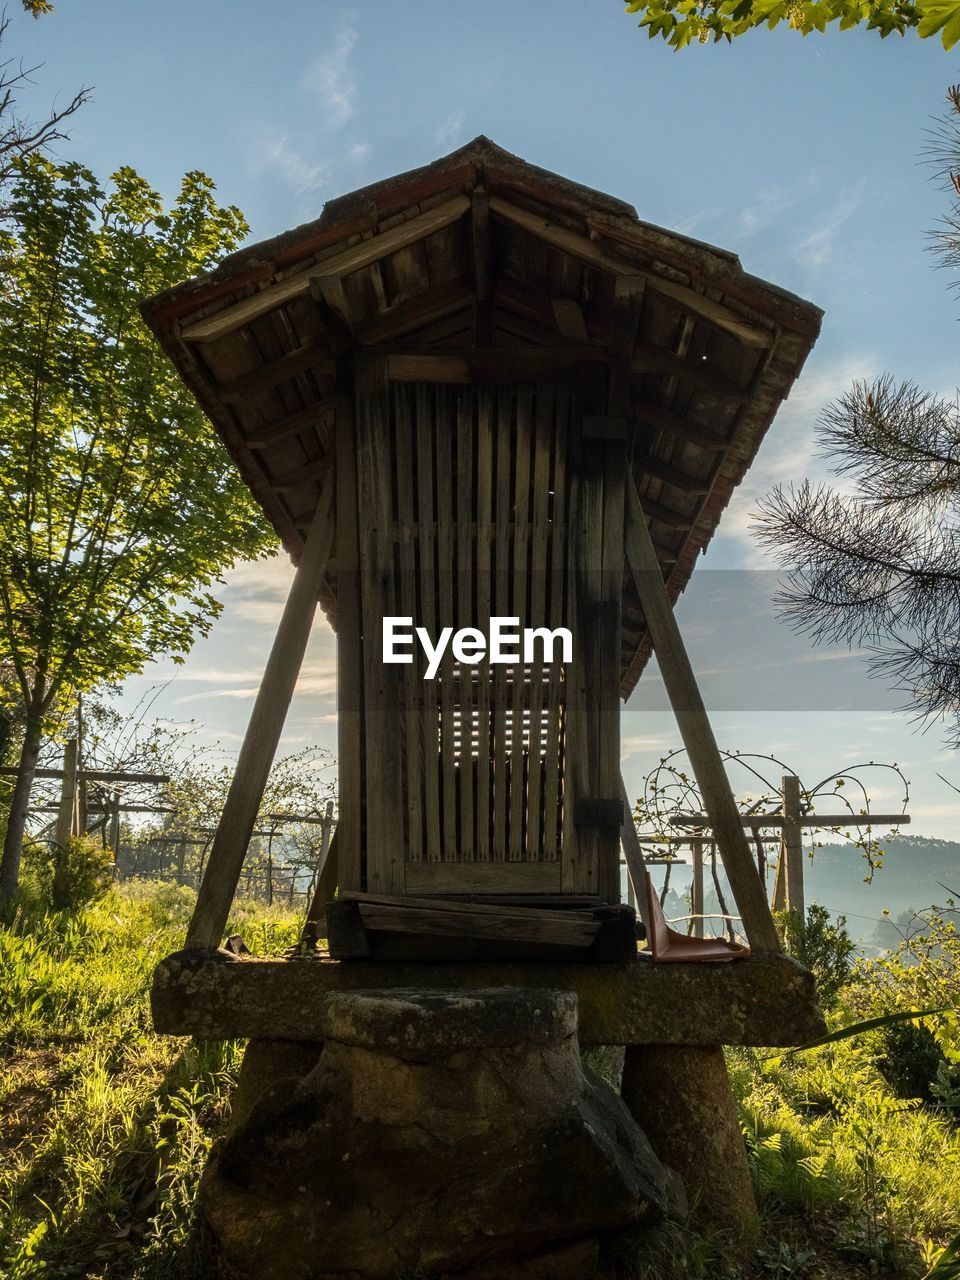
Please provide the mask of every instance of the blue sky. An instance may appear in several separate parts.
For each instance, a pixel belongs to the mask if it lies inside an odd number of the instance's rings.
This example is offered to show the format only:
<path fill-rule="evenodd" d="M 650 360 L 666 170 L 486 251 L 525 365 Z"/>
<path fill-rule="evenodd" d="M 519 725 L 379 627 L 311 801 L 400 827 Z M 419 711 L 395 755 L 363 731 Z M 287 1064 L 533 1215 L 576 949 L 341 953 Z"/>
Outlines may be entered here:
<path fill-rule="evenodd" d="M 899 699 L 863 677 L 858 655 L 813 653 L 770 616 L 765 565 L 748 532 L 752 505 L 775 482 L 826 474 L 811 452 L 816 413 L 855 379 L 886 371 L 953 396 L 959 302 L 924 249 L 924 234 L 947 204 L 920 158 L 932 117 L 941 112 L 946 86 L 959 79 L 958 60 L 934 43 L 855 32 L 803 39 L 789 32 L 757 33 L 727 46 L 694 47 L 679 54 L 645 37 L 618 4 L 488 2 L 469 6 L 423 0 L 349 8 L 300 0 L 162 0 L 60 0 L 55 15 L 35 22 L 14 9 L 5 51 L 43 66 L 27 104 L 37 110 L 85 82 L 96 89 L 61 150 L 105 175 L 129 163 L 170 196 L 184 170 L 202 168 L 216 180 L 221 198 L 243 208 L 258 239 L 314 217 L 327 198 L 435 158 L 481 132 L 531 161 L 633 202 L 642 218 L 738 252 L 746 269 L 811 299 L 826 310 L 822 338 L 738 495 L 680 610 L 724 746 L 781 754 L 808 782 L 863 759 L 897 761 L 910 778 L 914 831 L 960 839 L 960 800 L 934 775 L 960 776 L 936 726 L 922 735 L 895 709 Z M 224 617 L 158 699 L 157 711 L 176 720 L 197 717 L 207 735 L 234 749 L 243 730 L 289 575 L 288 565 L 279 560 L 234 570 L 223 593 Z M 283 746 L 335 743 L 333 641 L 319 620 Z M 678 740 L 652 669 L 623 713 L 625 770 L 630 787 Z M 162 662 L 128 686 L 129 700 L 172 671 Z M 872 794 L 879 808 L 900 800 L 879 774 Z"/>

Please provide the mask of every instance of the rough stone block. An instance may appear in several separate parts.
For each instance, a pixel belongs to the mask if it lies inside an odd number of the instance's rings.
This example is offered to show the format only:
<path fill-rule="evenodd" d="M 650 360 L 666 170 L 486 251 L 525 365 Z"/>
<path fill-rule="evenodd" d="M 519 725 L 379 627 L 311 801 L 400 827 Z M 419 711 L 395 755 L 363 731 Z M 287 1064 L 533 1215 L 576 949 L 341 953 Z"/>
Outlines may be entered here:
<path fill-rule="evenodd" d="M 329 1035 L 315 1064 L 299 1080 L 283 1079 L 265 1088 L 215 1154 L 200 1188 L 202 1212 L 221 1272 L 233 1280 L 393 1280 L 400 1271 L 420 1267 L 435 1275 L 575 1280 L 590 1274 L 599 1235 L 660 1217 L 667 1205 L 667 1174 L 624 1104 L 608 1086 L 581 1067 L 576 1030 L 576 998 L 568 993 L 505 991 L 340 994 L 330 1007 Z M 261 1067 L 285 1070 L 285 1049 L 261 1049 Z"/>

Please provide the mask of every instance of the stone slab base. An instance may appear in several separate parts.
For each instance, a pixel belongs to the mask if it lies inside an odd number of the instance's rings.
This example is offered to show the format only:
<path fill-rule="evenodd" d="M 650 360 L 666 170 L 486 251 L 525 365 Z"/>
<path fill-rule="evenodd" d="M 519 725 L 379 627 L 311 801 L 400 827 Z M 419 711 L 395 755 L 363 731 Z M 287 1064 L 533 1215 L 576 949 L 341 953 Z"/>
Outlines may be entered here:
<path fill-rule="evenodd" d="M 323 1046 L 290 1041 L 250 1044 L 241 1074 L 234 1122 L 202 1178 L 201 1209 L 217 1270 L 233 1280 L 392 1280 L 405 1269 L 474 1280 L 586 1280 L 596 1273 L 599 1237 L 660 1218 L 667 1206 L 667 1174 L 622 1100 L 603 1082 L 582 1070 L 576 1031 L 576 998 L 566 992 L 514 991 L 339 994 L 328 1009 L 330 1034 Z"/>
<path fill-rule="evenodd" d="M 810 972 L 783 955 L 757 955 L 736 963 L 658 965 L 643 961 L 629 965 L 469 963 L 425 964 L 369 961 L 337 962 L 317 957 L 290 960 L 238 957 L 224 951 L 183 951 L 165 958 L 156 969 L 151 997 L 155 1029 L 163 1033 L 211 1039 L 247 1038 L 322 1041 L 328 1036 L 328 1001 L 335 992 L 390 988 L 415 990 L 430 986 L 468 991 L 487 988 L 548 989 L 574 992 L 579 1004 L 579 1037 L 582 1045 L 671 1044 L 737 1044 L 778 1047 L 802 1044 L 826 1032 Z"/>

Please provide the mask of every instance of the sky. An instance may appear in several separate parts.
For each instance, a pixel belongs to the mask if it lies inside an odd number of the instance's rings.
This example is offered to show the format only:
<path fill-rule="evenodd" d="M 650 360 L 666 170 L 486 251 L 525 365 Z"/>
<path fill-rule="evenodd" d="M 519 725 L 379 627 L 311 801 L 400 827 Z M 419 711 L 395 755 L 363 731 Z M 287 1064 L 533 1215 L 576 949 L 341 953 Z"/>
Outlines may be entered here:
<path fill-rule="evenodd" d="M 925 249 L 925 234 L 948 207 L 922 154 L 948 85 L 959 80 L 958 59 L 933 41 L 850 32 L 800 38 L 793 32 L 757 32 L 727 45 L 695 46 L 678 54 L 645 36 L 618 3 L 492 1 L 470 6 L 423 0 L 347 7 L 307 0 L 162 0 L 60 0 L 53 15 L 34 22 L 11 4 L 5 53 L 42 66 L 23 105 L 36 112 L 85 83 L 95 90 L 59 151 L 106 177 L 119 165 L 132 165 L 170 199 L 183 172 L 199 168 L 215 179 L 221 200 L 244 210 L 256 241 L 318 216 L 326 199 L 434 159 L 481 133 L 530 161 L 633 203 L 641 218 L 737 252 L 746 270 L 810 299 L 825 310 L 822 336 L 677 609 L 723 748 L 774 754 L 807 784 L 866 761 L 896 762 L 909 780 L 913 832 L 960 840 L 960 799 L 936 774 L 960 783 L 960 768 L 938 725 L 922 732 L 899 708 L 900 698 L 864 676 L 863 655 L 813 649 L 776 619 L 770 601 L 775 576 L 750 534 L 751 512 L 774 483 L 830 476 L 813 447 L 817 415 L 855 380 L 887 372 L 947 396 L 955 395 L 958 298 Z M 200 734 L 234 752 L 242 735 L 291 573 L 284 558 L 234 568 L 221 591 L 223 616 L 180 670 L 161 660 L 125 686 L 124 706 L 163 683 L 153 712 L 174 721 L 197 720 Z M 280 751 L 336 742 L 334 638 L 319 617 Z M 680 743 L 653 665 L 623 713 L 624 773 L 634 794 L 660 758 Z M 888 770 L 876 770 L 868 779 L 873 810 L 900 811 L 904 788 Z M 734 786 L 757 793 L 734 769 Z"/>

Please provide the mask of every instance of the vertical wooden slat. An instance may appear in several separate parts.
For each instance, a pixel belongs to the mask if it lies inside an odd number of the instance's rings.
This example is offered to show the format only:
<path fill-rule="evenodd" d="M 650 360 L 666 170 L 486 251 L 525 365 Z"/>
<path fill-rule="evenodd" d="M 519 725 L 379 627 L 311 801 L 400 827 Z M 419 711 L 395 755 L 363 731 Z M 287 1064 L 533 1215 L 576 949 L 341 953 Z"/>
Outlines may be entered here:
<path fill-rule="evenodd" d="M 627 478 L 626 538 L 627 558 L 665 686 L 710 820 L 750 946 L 759 951 L 780 952 L 780 943 L 713 732 L 675 618 L 643 512 L 633 475 Z"/>
<path fill-rule="evenodd" d="M 455 626 L 455 532 L 453 518 L 453 504 L 456 487 L 454 440 L 456 418 L 450 388 L 436 388 L 433 400 L 433 429 L 436 453 L 436 539 L 438 574 L 435 589 L 437 604 L 437 631 L 432 633 L 435 640 L 444 626 Z M 442 846 L 444 861 L 456 861 L 458 836 L 456 751 L 454 717 L 456 701 L 452 651 L 449 644 L 442 659 L 438 676 L 441 714 Z"/>
<path fill-rule="evenodd" d="M 363 773 L 364 744 L 362 676 L 363 666 L 360 604 L 356 440 L 354 408 L 351 398 L 344 395 L 338 399 L 336 417 L 336 513 L 337 604 L 338 765 L 339 818 L 337 843 L 338 855 L 336 865 L 341 889 L 359 890 L 366 886 L 362 861 Z"/>
<path fill-rule="evenodd" d="M 437 591 L 435 555 L 436 537 L 434 493 L 434 416 L 432 412 L 432 395 L 426 387 L 418 385 L 415 391 L 415 401 L 419 523 L 420 623 L 434 638 L 437 634 L 436 595 Z M 421 681 L 422 669 L 417 655 L 414 668 L 423 699 L 422 706 L 424 749 L 424 790 L 426 811 L 424 816 L 427 860 L 435 863 L 441 859 L 440 779 L 440 745 L 438 715 L 438 689 L 436 681 Z"/>
<path fill-rule="evenodd" d="M 511 485 L 515 436 L 508 393 L 500 388 L 496 398 L 496 433 L 495 560 L 493 595 L 493 610 L 497 616 L 510 616 L 510 526 L 513 518 Z M 507 711 L 508 686 L 505 665 L 491 665 L 493 737 L 493 823 L 494 835 L 492 860 L 507 860 L 507 852 L 509 792 L 508 788 Z"/>
<path fill-rule="evenodd" d="M 382 625 L 384 614 L 396 614 L 394 535 L 396 525 L 391 468 L 392 456 L 388 386 L 385 361 L 368 358 L 357 367 L 358 484 L 360 511 L 361 600 L 363 632 L 366 833 L 367 883 L 369 891 L 392 894 L 404 892 L 403 852 L 400 836 L 403 826 L 399 738 L 396 727 L 399 704 L 399 666 L 382 662 Z"/>
<path fill-rule="evenodd" d="M 551 463 L 551 429 L 555 399 L 543 388 L 538 391 L 534 408 L 533 431 L 533 502 L 531 530 L 530 609 L 528 626 L 551 628 L 547 607 L 547 575 L 549 571 L 549 522 Z M 529 717 L 530 743 L 528 756 L 527 819 L 527 860 L 542 860 L 544 847 L 542 809 L 544 768 L 548 766 L 544 757 L 543 726 L 545 668 L 542 648 L 538 646 L 533 661 L 529 666 Z"/>
<path fill-rule="evenodd" d="M 530 456 L 532 432 L 532 397 L 528 389 L 522 388 L 517 394 L 515 404 L 515 445 L 513 499 L 513 568 L 511 576 L 511 605 L 509 616 L 516 616 L 522 629 L 529 620 L 528 600 L 530 535 L 529 518 Z M 518 663 L 512 667 L 511 698 L 512 746 L 510 764 L 509 861 L 525 860 L 524 842 L 527 792 L 525 775 L 524 714 L 527 701 L 526 671 L 521 650 Z"/>
<path fill-rule="evenodd" d="M 603 801 L 620 796 L 620 680 L 621 608 L 624 553 L 624 477 L 626 465 L 625 440 L 608 439 L 603 442 L 602 520 L 603 524 L 602 564 L 600 578 L 601 606 L 599 625 L 600 669 L 598 673 L 598 795 Z M 607 826 L 598 829 L 598 887 L 601 897 L 608 902 L 619 902 L 621 893 L 619 867 L 620 835 L 616 828 Z"/>
<path fill-rule="evenodd" d="M 549 627 L 570 626 L 574 634 L 573 663 L 579 663 L 578 639 L 574 620 L 567 615 L 567 573 L 570 531 L 567 478 L 569 397 L 562 393 L 554 396 L 552 404 L 554 438 L 550 487 L 552 492 L 547 593 L 547 617 Z M 544 800 L 543 859 L 554 861 L 559 860 L 559 809 L 562 799 L 562 773 L 566 748 L 565 699 L 567 689 L 565 668 L 558 662 L 550 665 L 546 696 L 547 732 L 543 788 Z M 575 832 L 571 827 L 570 839 L 575 846 Z"/>
<path fill-rule="evenodd" d="M 494 440 L 493 436 L 495 419 L 489 389 L 480 388 L 477 399 L 477 541 L 476 550 L 477 612 L 476 625 L 488 635 L 491 612 L 492 528 L 491 524 L 493 495 Z M 491 858 L 491 707 L 490 666 L 486 665 L 481 669 L 477 695 L 478 730 L 477 739 L 478 753 L 476 799 L 477 859 L 486 862 Z"/>
<path fill-rule="evenodd" d="M 474 625 L 475 565 L 473 546 L 475 533 L 473 495 L 475 461 L 473 404 L 475 392 L 471 388 L 458 392 L 455 423 L 456 437 L 457 608 L 456 625 L 460 627 Z M 459 779 L 459 836 L 458 861 L 472 862 L 476 859 L 473 760 L 473 682 L 475 666 L 461 662 L 457 692 L 460 718 Z"/>
<path fill-rule="evenodd" d="M 416 464 L 409 387 L 395 385 L 390 389 L 395 431 L 398 534 L 400 573 L 397 596 L 398 616 L 413 617 L 415 626 L 419 616 L 414 541 L 414 512 Z M 418 646 L 414 645 L 414 665 L 397 667 L 403 697 L 405 757 L 404 784 L 407 837 L 405 853 L 405 861 L 421 861 L 423 856 L 423 749 L 421 680 L 416 655 Z"/>

